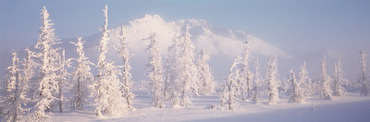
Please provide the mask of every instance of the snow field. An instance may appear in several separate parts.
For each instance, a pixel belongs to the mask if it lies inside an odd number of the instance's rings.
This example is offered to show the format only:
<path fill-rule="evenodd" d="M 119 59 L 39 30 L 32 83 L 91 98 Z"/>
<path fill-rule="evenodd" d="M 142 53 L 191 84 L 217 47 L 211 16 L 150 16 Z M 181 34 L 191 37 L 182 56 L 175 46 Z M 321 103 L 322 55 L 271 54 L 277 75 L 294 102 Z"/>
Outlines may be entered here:
<path fill-rule="evenodd" d="M 136 97 L 134 106 L 137 110 L 128 112 L 122 117 L 110 119 L 96 119 L 92 111 L 86 112 L 87 111 L 60 113 L 53 113 L 51 121 L 55 122 L 76 121 L 74 122 L 97 121 L 125 121 L 146 122 L 169 121 L 207 121 L 211 122 L 220 121 L 267 121 L 271 122 L 272 121 L 278 122 L 283 121 L 308 122 L 363 122 L 370 121 L 370 97 L 350 96 L 333 97 L 333 101 L 320 100 L 317 98 L 310 98 L 305 104 L 289 103 L 287 98 L 282 98 L 278 104 L 274 105 L 267 105 L 267 99 L 261 100 L 261 104 L 256 105 L 249 102 L 241 102 L 237 110 L 233 111 L 226 110 L 222 110 L 218 107 L 219 101 L 219 96 L 204 96 L 194 97 L 192 101 L 194 105 L 188 108 L 182 108 L 178 109 L 170 108 L 170 103 L 166 103 L 166 108 L 158 109 L 160 108 L 153 108 L 150 103 L 151 101 L 151 97 L 145 96 L 140 96 Z M 212 104 L 217 106 L 215 110 L 209 109 L 207 107 Z"/>

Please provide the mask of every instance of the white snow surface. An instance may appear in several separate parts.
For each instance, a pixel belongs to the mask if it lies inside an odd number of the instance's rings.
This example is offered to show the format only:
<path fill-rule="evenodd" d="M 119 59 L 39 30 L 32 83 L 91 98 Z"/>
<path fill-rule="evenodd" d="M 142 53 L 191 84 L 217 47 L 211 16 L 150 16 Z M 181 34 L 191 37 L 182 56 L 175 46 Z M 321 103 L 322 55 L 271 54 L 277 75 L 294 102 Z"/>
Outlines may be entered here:
<path fill-rule="evenodd" d="M 241 102 L 238 110 L 230 111 L 220 110 L 217 106 L 214 110 L 206 108 L 212 104 L 219 105 L 218 96 L 210 96 L 194 97 L 193 102 L 193 106 L 189 108 L 175 109 L 167 107 L 162 109 L 158 108 L 153 108 L 150 103 L 151 99 L 150 97 L 140 96 L 135 99 L 134 107 L 138 109 L 134 111 L 128 112 L 122 117 L 110 119 L 96 119 L 93 112 L 89 111 L 58 113 L 53 113 L 51 121 L 56 122 L 73 121 L 77 122 L 112 121 L 145 122 L 168 121 L 204 121 L 215 122 L 220 121 L 231 122 L 235 121 L 272 122 L 370 122 L 370 97 L 350 96 L 333 97 L 333 101 L 320 100 L 316 98 L 311 98 L 304 104 L 289 103 L 287 99 L 282 99 L 277 105 L 268 105 L 266 100 L 257 105 L 246 102 Z M 166 106 L 170 106 L 168 102 Z"/>

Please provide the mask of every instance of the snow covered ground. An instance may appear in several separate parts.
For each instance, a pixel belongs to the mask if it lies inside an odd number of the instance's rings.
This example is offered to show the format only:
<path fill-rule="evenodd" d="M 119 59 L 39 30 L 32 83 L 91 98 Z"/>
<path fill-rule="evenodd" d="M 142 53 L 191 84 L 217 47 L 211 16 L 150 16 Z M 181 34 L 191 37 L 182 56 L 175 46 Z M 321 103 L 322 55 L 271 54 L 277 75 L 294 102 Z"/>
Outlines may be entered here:
<path fill-rule="evenodd" d="M 303 121 L 310 122 L 370 122 L 370 97 L 364 97 L 349 95 L 350 96 L 334 97 L 334 100 L 330 101 L 326 101 L 313 98 L 309 99 L 307 103 L 304 104 L 288 103 L 286 99 L 282 99 L 277 105 L 266 105 L 267 101 L 261 101 L 261 104 L 257 105 L 246 102 L 240 103 L 237 111 L 225 111 L 218 108 L 213 109 L 208 109 L 209 106 L 213 104 L 217 106 L 219 103 L 218 96 L 208 96 L 194 97 L 192 101 L 194 105 L 190 108 L 173 109 L 169 107 L 169 103 L 167 103 L 167 107 L 163 109 L 156 108 L 152 108 L 150 104 L 151 98 L 146 96 L 147 97 L 140 96 L 136 97 L 134 106 L 137 107 L 135 111 L 128 112 L 125 116 L 119 118 L 109 119 L 96 119 L 93 112 L 91 111 L 59 113 L 53 113 L 52 117 L 52 121 L 58 122 L 71 121 L 76 121 L 80 122 L 85 121 L 127 121 L 132 122 L 173 121 L 207 121 L 211 122 L 220 121 L 250 121 L 257 122 L 255 121 L 280 122 L 291 122 L 289 121 L 299 122 Z"/>

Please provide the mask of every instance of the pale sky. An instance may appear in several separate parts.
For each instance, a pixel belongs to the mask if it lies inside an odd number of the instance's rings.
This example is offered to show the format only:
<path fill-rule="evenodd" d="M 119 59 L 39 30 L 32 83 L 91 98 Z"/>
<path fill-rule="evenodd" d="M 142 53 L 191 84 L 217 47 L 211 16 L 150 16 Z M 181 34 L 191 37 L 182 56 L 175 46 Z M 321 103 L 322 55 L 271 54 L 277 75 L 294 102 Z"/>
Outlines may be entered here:
<path fill-rule="evenodd" d="M 5 57 L 11 57 L 3 55 L 10 55 L 10 51 L 22 50 L 28 46 L 33 46 L 36 42 L 40 25 L 40 10 L 45 4 L 50 14 L 50 18 L 55 22 L 56 35 L 61 39 L 66 39 L 80 36 L 84 37 L 99 32 L 98 26 L 102 25 L 102 9 L 106 3 L 109 7 L 109 27 L 114 27 L 125 23 L 133 19 L 139 18 L 147 14 L 158 14 L 167 21 L 193 18 L 206 20 L 213 26 L 226 28 L 244 31 L 260 38 L 294 55 L 300 55 L 303 53 L 311 54 L 324 53 L 336 55 L 337 52 L 350 52 L 348 58 L 356 59 L 360 55 L 350 56 L 358 53 L 360 49 L 366 49 L 370 55 L 370 0 L 181 0 L 101 0 L 0 0 L 0 52 L 2 52 L 0 58 Z M 9 63 L 10 59 L 5 60 Z M 346 54 L 342 57 L 346 58 Z"/>
<path fill-rule="evenodd" d="M 145 14 L 158 14 L 168 21 L 181 19 L 192 18 L 203 19 L 215 26 L 245 31 L 283 48 L 288 48 L 293 44 L 304 50 L 315 50 L 330 46 L 329 44 L 338 43 L 333 45 L 345 45 L 349 42 L 360 45 L 365 44 L 370 45 L 370 1 L 366 0 L 269 0 L 188 0 L 184 1 L 176 0 L 150 0 L 146 1 L 140 0 L 68 0 L 70 1 L 62 0 L 57 1 L 53 0 L 2 0 L 0 3 L 1 8 L 0 25 L 1 30 L 0 40 L 7 43 L 1 45 L 1 48 L 17 48 L 32 44 L 37 40 L 40 23 L 40 11 L 42 6 L 46 5 L 51 15 L 51 19 L 56 23 L 55 27 L 58 38 L 68 38 L 80 36 L 87 36 L 92 34 L 98 32 L 97 26 L 101 25 L 101 11 L 105 4 L 109 4 L 110 27 L 117 26 L 133 19 L 141 17 Z M 321 46 L 316 44 L 322 42 Z"/>

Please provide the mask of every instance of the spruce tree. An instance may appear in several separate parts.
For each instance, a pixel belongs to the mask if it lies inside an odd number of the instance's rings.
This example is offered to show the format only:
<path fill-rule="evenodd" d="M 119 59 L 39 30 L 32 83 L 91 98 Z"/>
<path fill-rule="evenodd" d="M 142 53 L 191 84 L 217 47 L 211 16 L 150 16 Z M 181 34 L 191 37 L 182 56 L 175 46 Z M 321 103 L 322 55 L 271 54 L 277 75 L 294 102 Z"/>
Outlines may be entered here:
<path fill-rule="evenodd" d="M 96 117 L 100 118 L 107 117 L 113 117 L 122 116 L 126 110 L 127 104 L 123 104 L 126 103 L 122 96 L 123 96 L 121 89 L 122 84 L 119 80 L 117 75 L 118 73 L 116 66 L 111 62 L 106 59 L 106 54 L 108 50 L 107 44 L 109 39 L 109 31 L 107 27 L 108 25 L 108 8 L 107 4 L 103 10 L 105 18 L 104 24 L 101 29 L 102 33 L 102 37 L 100 41 L 99 50 L 99 55 L 97 67 L 98 69 L 98 75 L 96 76 L 96 80 L 93 85 L 94 89 L 92 93 L 94 97 Z"/>
<path fill-rule="evenodd" d="M 332 98 L 331 91 L 332 93 L 330 86 L 331 80 L 330 76 L 327 75 L 326 62 L 326 58 L 324 57 L 322 62 L 321 69 L 321 93 L 320 95 L 321 99 L 328 100 L 332 100 Z"/>
<path fill-rule="evenodd" d="M 36 76 L 37 76 L 37 71 L 36 69 L 39 65 L 35 59 L 37 57 L 38 57 L 36 52 L 32 51 L 28 48 L 26 48 L 25 51 L 25 55 L 22 62 L 22 69 L 23 79 L 25 84 L 24 88 L 26 93 L 27 98 L 32 98 L 38 95 L 35 95 L 38 90 L 39 89 L 34 89 L 38 87 L 37 80 L 38 80 Z M 32 102 L 31 99 L 30 102 Z"/>
<path fill-rule="evenodd" d="M 298 81 L 301 85 L 299 86 L 303 89 L 303 93 L 304 99 L 305 99 L 310 96 L 313 96 L 315 91 L 314 90 L 313 84 L 310 77 L 309 76 L 306 66 L 306 62 L 304 62 L 302 67 L 300 68 L 300 72 L 298 74 Z"/>
<path fill-rule="evenodd" d="M 185 31 L 182 37 L 181 36 L 180 49 L 180 54 L 178 58 L 179 68 L 178 80 L 180 84 L 180 92 L 179 90 L 180 96 L 180 106 L 183 107 L 187 107 L 191 105 L 192 105 L 191 98 L 192 94 L 196 94 L 196 96 L 198 92 L 197 89 L 198 82 L 196 74 L 197 73 L 197 69 L 193 61 L 194 61 L 194 50 L 195 48 L 191 39 L 190 38 L 191 36 L 189 32 L 190 27 L 187 24 L 185 27 Z"/>
<path fill-rule="evenodd" d="M 367 96 L 368 94 L 368 86 L 367 71 L 367 67 L 366 54 L 364 50 L 361 50 L 361 79 L 359 81 L 361 85 L 361 94 L 359 95 L 363 96 Z"/>
<path fill-rule="evenodd" d="M 152 34 L 150 38 L 150 44 L 148 48 L 148 52 L 149 51 L 151 55 L 150 58 L 149 67 L 148 72 L 149 70 L 149 76 L 151 84 L 152 90 L 153 99 L 152 102 L 153 106 L 159 108 L 163 108 L 164 106 L 164 82 L 163 73 L 162 60 L 160 51 L 159 47 L 158 42 L 156 39 L 157 34 Z"/>
<path fill-rule="evenodd" d="M 199 90 L 198 90 L 200 95 L 209 95 L 215 92 L 215 85 L 214 78 L 212 74 L 211 69 L 209 66 L 208 62 L 209 58 L 209 53 L 205 50 L 201 50 L 200 55 L 197 62 L 198 73 L 199 86 Z"/>
<path fill-rule="evenodd" d="M 268 94 L 269 98 L 268 100 L 268 104 L 276 104 L 279 100 L 279 94 L 278 87 L 279 83 L 278 74 L 277 60 L 276 55 L 272 57 L 268 60 L 266 71 L 266 78 L 268 85 Z"/>
<path fill-rule="evenodd" d="M 221 105 L 222 109 L 229 110 L 236 110 L 238 103 L 237 105 L 237 100 L 236 95 L 238 94 L 237 87 L 238 87 L 237 80 L 241 79 L 240 78 L 240 69 L 236 67 L 239 65 L 238 58 L 235 58 L 229 70 L 229 74 L 227 79 L 227 83 L 224 86 L 223 92 L 220 97 L 220 103 L 221 101 L 220 107 Z"/>
<path fill-rule="evenodd" d="M 123 33 L 123 27 L 121 26 L 120 44 L 119 52 L 121 57 L 123 61 L 123 70 L 121 74 L 122 76 L 122 82 L 123 82 L 122 86 L 123 96 L 125 100 L 127 108 L 130 109 L 134 109 L 133 104 L 133 100 L 135 96 L 134 95 L 131 91 L 130 89 L 132 85 L 131 84 L 132 81 L 131 80 L 132 76 L 130 72 L 131 68 L 130 63 L 129 65 L 130 56 L 129 52 L 127 48 L 127 43 Z"/>
<path fill-rule="evenodd" d="M 165 77 L 165 81 L 164 92 L 165 90 L 164 97 L 166 98 L 170 98 L 172 103 L 172 107 L 175 108 L 180 107 L 180 98 L 179 100 L 180 92 L 179 88 L 181 84 L 180 84 L 179 78 L 180 68 L 180 61 L 178 57 L 180 54 L 180 40 L 178 36 L 176 34 L 173 39 L 172 45 L 168 48 L 168 54 L 166 58 L 165 69 L 166 73 Z"/>
<path fill-rule="evenodd" d="M 59 85 L 58 94 L 58 99 L 57 103 L 58 101 L 59 112 L 62 113 L 63 111 L 64 94 L 66 88 L 64 87 L 68 86 L 67 78 L 70 74 L 67 71 L 67 67 L 66 69 L 67 63 L 65 57 L 65 51 L 63 48 L 61 58 L 59 60 L 59 65 L 58 70 L 59 68 L 58 75 L 59 73 L 58 80 L 58 87 Z"/>
<path fill-rule="evenodd" d="M 75 69 L 72 73 L 73 80 L 73 85 L 71 93 L 74 95 L 71 101 L 72 106 L 72 109 L 77 110 L 83 110 L 85 107 L 87 103 L 87 99 L 91 90 L 89 86 L 87 86 L 93 82 L 94 77 L 91 72 L 91 68 L 90 65 L 93 65 L 85 55 L 84 46 L 84 42 L 81 37 L 79 37 L 76 42 L 70 42 L 76 47 L 75 51 L 77 52 L 78 56 L 78 57 L 74 59 L 76 63 Z"/>
<path fill-rule="evenodd" d="M 35 105 L 32 109 L 31 118 L 34 121 L 41 121 L 46 119 L 50 117 L 50 115 L 46 114 L 45 115 L 45 111 L 51 111 L 52 103 L 57 99 L 56 95 L 59 90 L 58 80 L 59 76 L 58 77 L 59 64 L 59 60 L 61 57 L 59 51 L 55 46 L 60 43 L 57 39 L 55 35 L 54 30 L 52 26 L 54 25 L 49 18 L 49 14 L 45 6 L 42 8 L 41 13 L 42 26 L 40 27 L 39 38 L 35 47 L 38 51 L 36 55 L 38 66 L 37 72 L 38 76 L 37 75 L 37 80 L 34 85 L 37 89 L 35 93 L 36 93 L 34 97 Z"/>
<path fill-rule="evenodd" d="M 300 86 L 301 83 L 296 80 L 295 74 L 292 68 L 290 71 L 291 77 L 290 75 L 289 82 L 290 82 L 293 89 L 293 93 L 291 97 L 289 98 L 289 102 L 300 103 L 304 103 L 305 99 L 304 98 L 303 92 L 301 88 L 301 84 Z"/>
<path fill-rule="evenodd" d="M 333 78 L 334 82 L 334 86 L 333 95 L 336 96 L 341 96 L 345 94 L 345 89 L 343 88 L 348 81 L 344 76 L 343 69 L 342 71 L 341 59 L 341 55 L 339 55 L 338 58 L 338 60 L 336 64 L 335 63 Z"/>
<path fill-rule="evenodd" d="M 249 55 L 250 46 L 249 48 L 250 42 L 248 41 L 246 41 L 245 45 L 245 49 L 243 55 L 241 67 L 241 78 L 238 83 L 239 84 L 239 88 L 238 89 L 240 93 L 241 100 L 244 101 L 246 100 L 246 95 L 248 99 L 249 97 L 250 99 L 252 92 L 252 83 L 253 75 L 249 69 Z"/>
<path fill-rule="evenodd" d="M 254 85 L 252 90 L 253 92 L 252 97 L 252 101 L 254 104 L 258 104 L 259 102 L 259 89 L 261 89 L 261 82 L 259 68 L 259 62 L 257 57 L 255 64 L 255 70 Z"/>
<path fill-rule="evenodd" d="M 12 61 L 12 65 L 7 68 L 9 74 L 8 75 L 7 84 L 6 95 L 4 100 L 0 102 L 0 105 L 2 112 L 0 112 L 0 120 L 5 122 L 9 122 L 24 121 L 25 117 L 24 119 L 23 113 L 24 114 L 26 110 L 23 108 L 25 107 L 27 102 L 26 97 L 25 90 L 24 92 L 24 87 L 26 84 L 24 82 L 24 78 L 21 74 L 21 70 L 19 66 L 19 58 L 17 57 L 17 53 L 14 52 L 12 55 L 13 55 Z"/>

